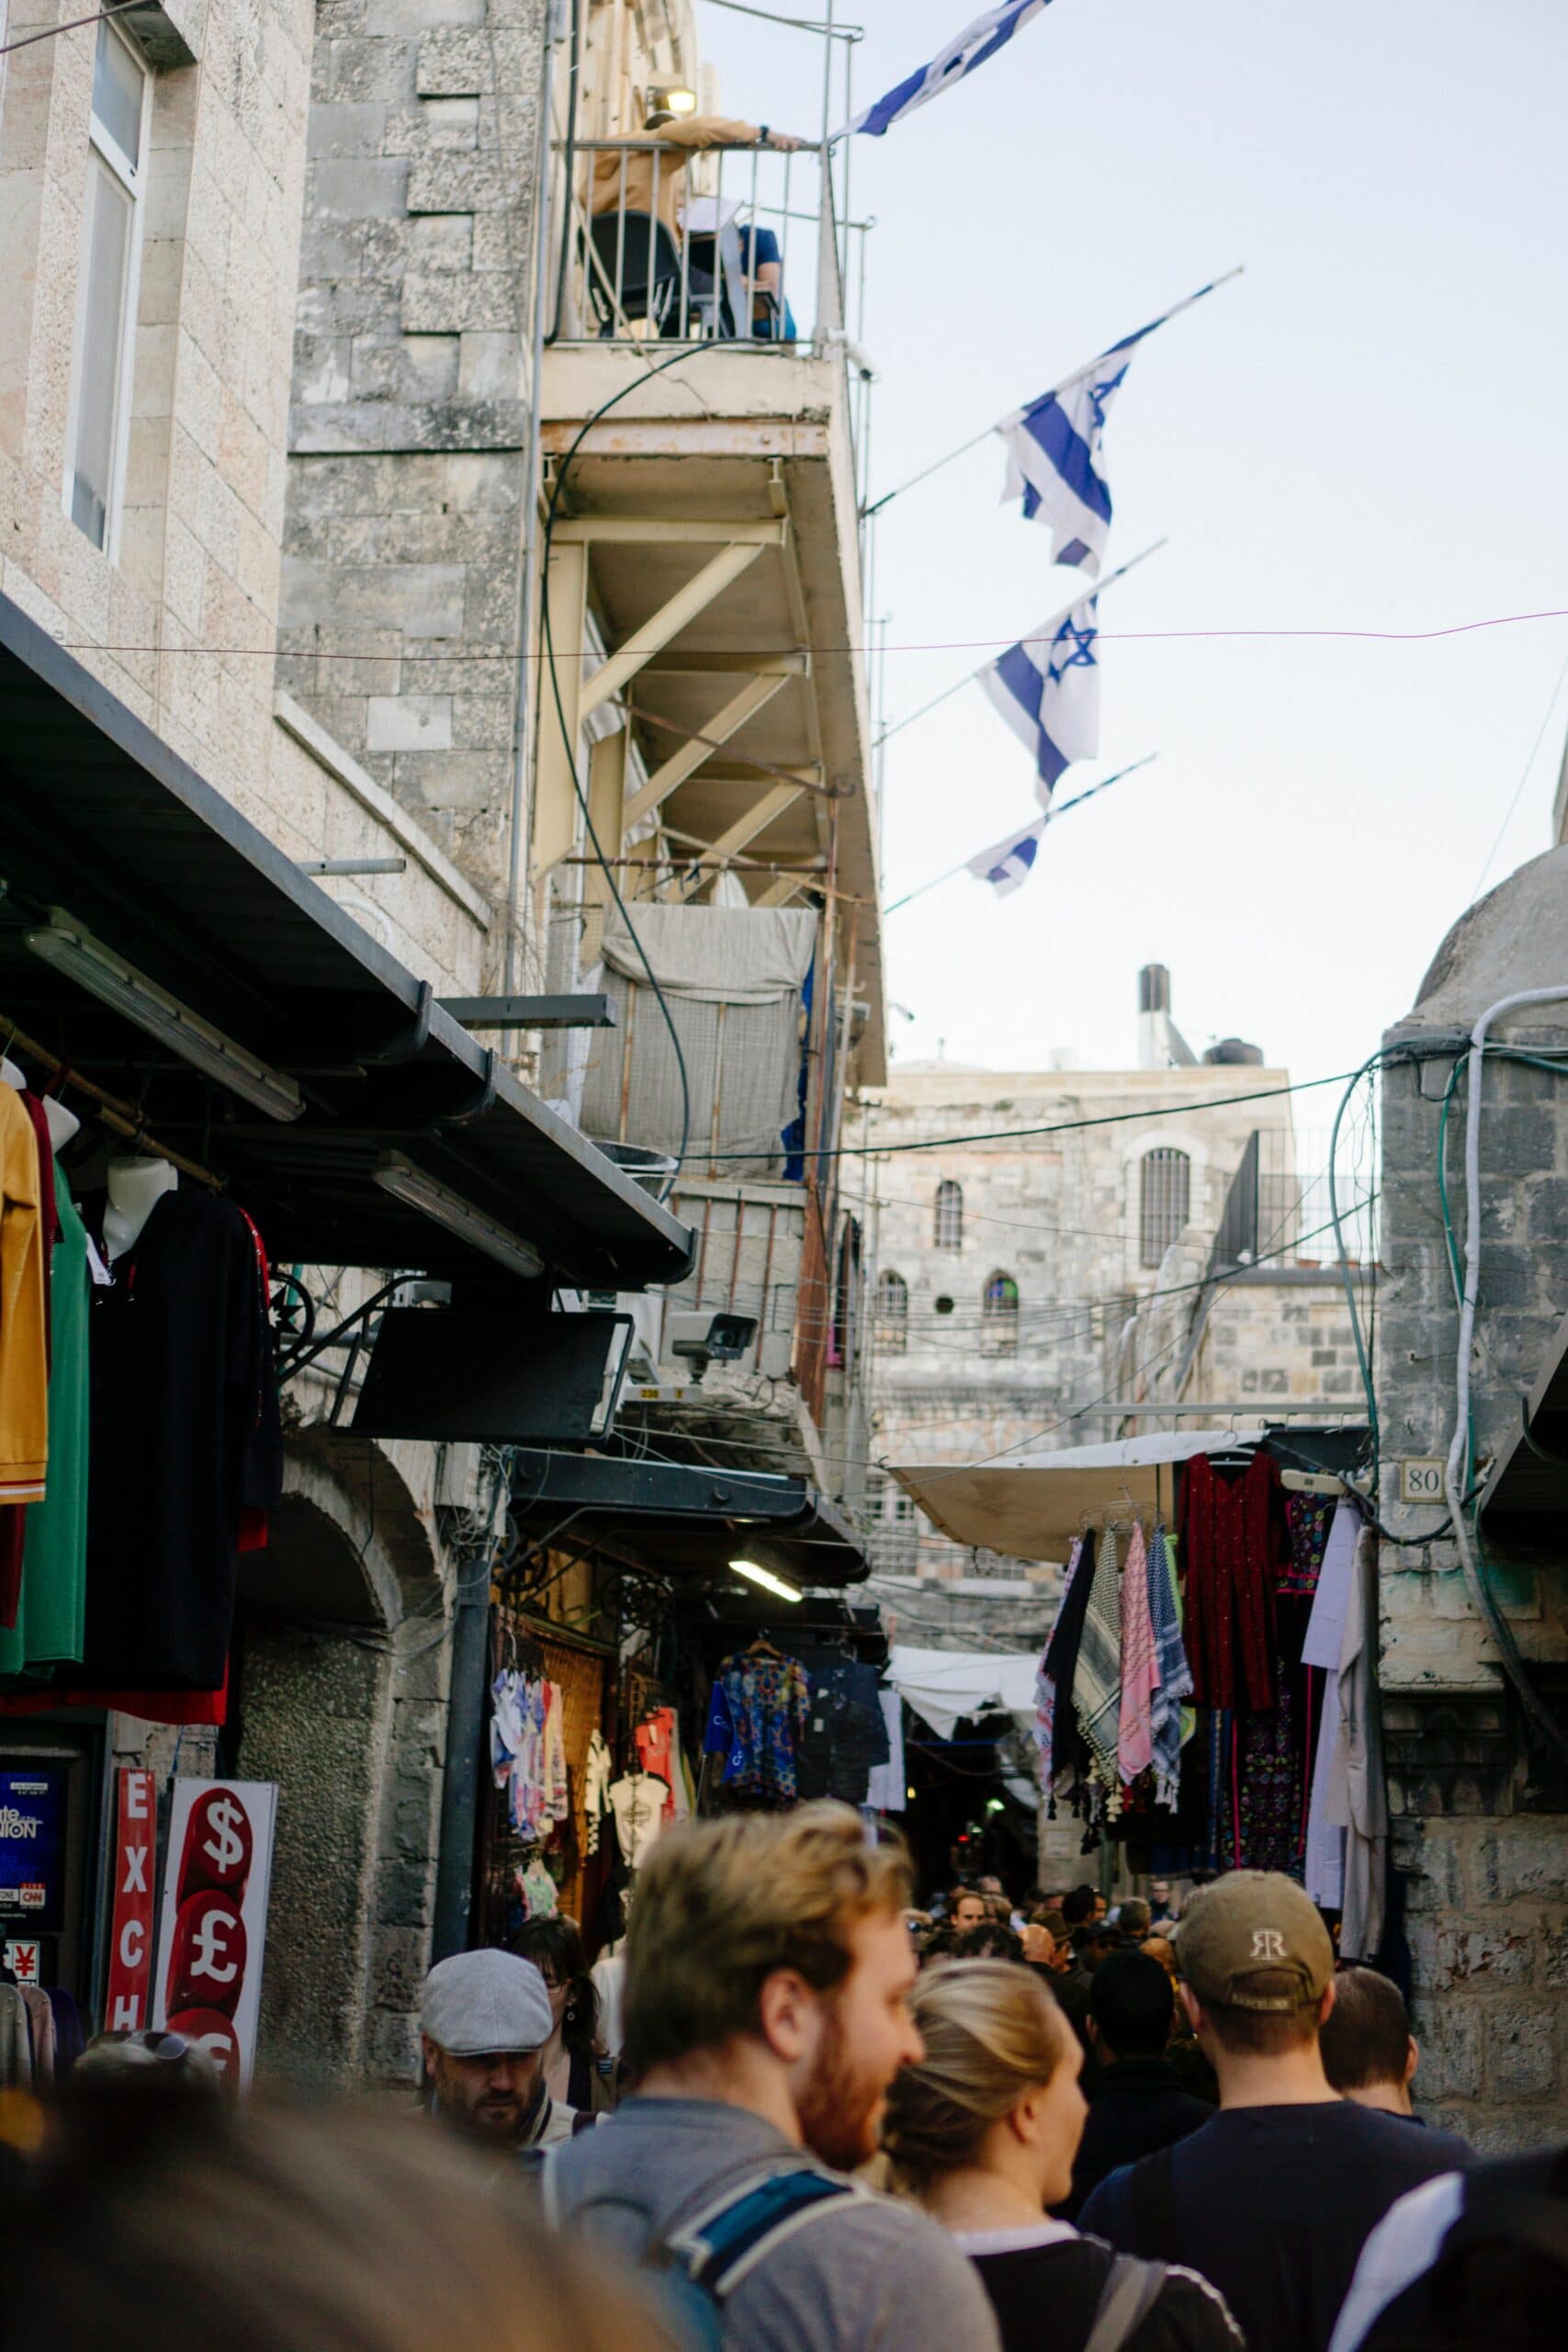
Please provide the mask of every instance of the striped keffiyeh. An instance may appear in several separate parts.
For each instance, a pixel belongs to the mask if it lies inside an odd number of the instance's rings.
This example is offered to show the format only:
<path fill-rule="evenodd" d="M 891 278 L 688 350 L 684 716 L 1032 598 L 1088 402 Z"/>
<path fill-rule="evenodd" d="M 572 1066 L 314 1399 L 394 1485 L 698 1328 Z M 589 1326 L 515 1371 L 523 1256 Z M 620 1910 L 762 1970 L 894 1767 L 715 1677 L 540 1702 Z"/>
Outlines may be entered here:
<path fill-rule="evenodd" d="M 1192 1695 L 1193 1682 L 1181 1635 L 1169 1554 L 1164 1529 L 1156 1525 L 1146 1555 L 1149 1610 L 1155 1645 L 1156 1685 L 1151 1712 L 1152 1758 L 1155 1770 L 1156 1803 L 1172 1807 L 1177 1804 L 1184 1702 Z"/>
<path fill-rule="evenodd" d="M 1091 1753 L 1093 1775 L 1113 1792 L 1119 1786 L 1117 1755 L 1120 1708 L 1121 1622 L 1116 1539 L 1108 1528 L 1098 1546 L 1074 1684 L 1074 1700 L 1080 1732 Z"/>
<path fill-rule="evenodd" d="M 1122 1783 L 1130 1784 L 1153 1760 L 1151 1705 L 1157 1681 L 1155 1636 L 1151 1612 L 1147 1554 L 1142 1525 L 1133 1528 L 1121 1589 L 1121 1690 L 1119 1713 L 1118 1767 Z"/>

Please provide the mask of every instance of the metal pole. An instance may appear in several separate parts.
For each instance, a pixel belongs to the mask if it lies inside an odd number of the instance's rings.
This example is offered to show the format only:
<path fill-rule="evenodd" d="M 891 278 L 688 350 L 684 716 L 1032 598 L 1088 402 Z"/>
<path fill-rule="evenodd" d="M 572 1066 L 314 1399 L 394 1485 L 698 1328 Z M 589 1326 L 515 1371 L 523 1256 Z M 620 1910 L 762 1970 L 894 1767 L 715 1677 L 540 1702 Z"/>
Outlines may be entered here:
<path fill-rule="evenodd" d="M 434 1962 L 467 1949 L 472 1903 L 479 1794 L 489 1658 L 489 1573 L 466 1561 L 460 1569 L 452 1634 L 446 1751 L 434 1909 L 432 1958 Z"/>
<path fill-rule="evenodd" d="M 1150 754 L 1069 798 L 1049 810 L 1027 829 L 1042 834 L 1048 825 L 1074 808 L 1102 792 L 1116 783 L 1151 763 L 1158 754 Z M 883 908 L 884 919 L 943 883 L 968 870 L 971 861 L 964 860 Z M 1024 837 L 1021 828 L 1018 839 Z"/>

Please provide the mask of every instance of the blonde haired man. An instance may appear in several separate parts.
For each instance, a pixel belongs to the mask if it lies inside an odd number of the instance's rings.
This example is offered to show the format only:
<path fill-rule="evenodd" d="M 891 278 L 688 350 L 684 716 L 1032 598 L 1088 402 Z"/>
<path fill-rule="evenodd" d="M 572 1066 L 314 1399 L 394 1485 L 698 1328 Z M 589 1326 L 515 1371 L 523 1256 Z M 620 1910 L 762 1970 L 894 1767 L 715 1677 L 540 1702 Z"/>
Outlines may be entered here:
<path fill-rule="evenodd" d="M 976 2274 L 942 2230 L 917 2211 L 850 2182 L 841 2172 L 874 2154 L 887 2086 L 901 2066 L 923 2055 L 907 2005 L 917 1970 L 903 1917 L 910 1894 L 902 1849 L 871 1845 L 852 1809 L 824 1802 L 775 1816 L 736 1816 L 669 1830 L 639 1875 L 627 1939 L 624 2029 L 635 2093 L 600 2130 L 554 2152 L 546 2175 L 547 2207 L 616 2256 L 682 2271 L 710 2295 L 721 2317 L 725 2352 L 996 2352 L 995 2321 Z"/>

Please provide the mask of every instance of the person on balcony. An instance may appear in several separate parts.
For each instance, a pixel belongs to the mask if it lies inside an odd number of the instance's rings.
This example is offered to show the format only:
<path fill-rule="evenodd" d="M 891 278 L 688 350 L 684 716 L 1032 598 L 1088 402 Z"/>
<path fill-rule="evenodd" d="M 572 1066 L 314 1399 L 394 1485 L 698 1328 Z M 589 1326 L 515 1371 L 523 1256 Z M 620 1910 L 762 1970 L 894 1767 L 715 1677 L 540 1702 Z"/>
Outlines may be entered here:
<path fill-rule="evenodd" d="M 685 168 L 694 154 L 716 146 L 795 152 L 807 142 L 795 136 L 717 116 L 679 119 L 663 107 L 650 106 L 641 140 L 658 136 L 657 150 L 622 138 L 604 141 L 593 153 L 589 207 L 593 217 L 654 215 L 678 245 L 683 226 L 687 240 L 687 295 L 697 308 L 715 302 L 717 282 L 724 281 L 721 334 L 746 333 L 761 339 L 794 341 L 796 329 L 783 296 L 783 254 L 773 231 L 750 224 L 738 229 L 733 217 L 739 207 L 705 200 L 694 208 L 685 201 Z M 617 254 L 617 294 L 624 298 L 639 276 L 636 244 Z M 750 283 L 751 320 L 744 330 L 738 323 Z"/>

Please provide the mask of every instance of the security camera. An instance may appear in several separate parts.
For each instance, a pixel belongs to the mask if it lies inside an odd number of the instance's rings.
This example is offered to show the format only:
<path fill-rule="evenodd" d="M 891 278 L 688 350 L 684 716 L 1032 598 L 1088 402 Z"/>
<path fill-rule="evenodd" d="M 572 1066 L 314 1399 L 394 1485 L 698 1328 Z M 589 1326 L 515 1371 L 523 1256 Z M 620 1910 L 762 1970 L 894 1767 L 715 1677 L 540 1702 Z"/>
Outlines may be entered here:
<path fill-rule="evenodd" d="M 743 1356 L 758 1331 L 757 1317 L 730 1312 L 677 1311 L 667 1317 L 666 1345 L 669 1354 L 694 1364 L 695 1380 L 701 1380 L 710 1362 L 736 1362 Z"/>

